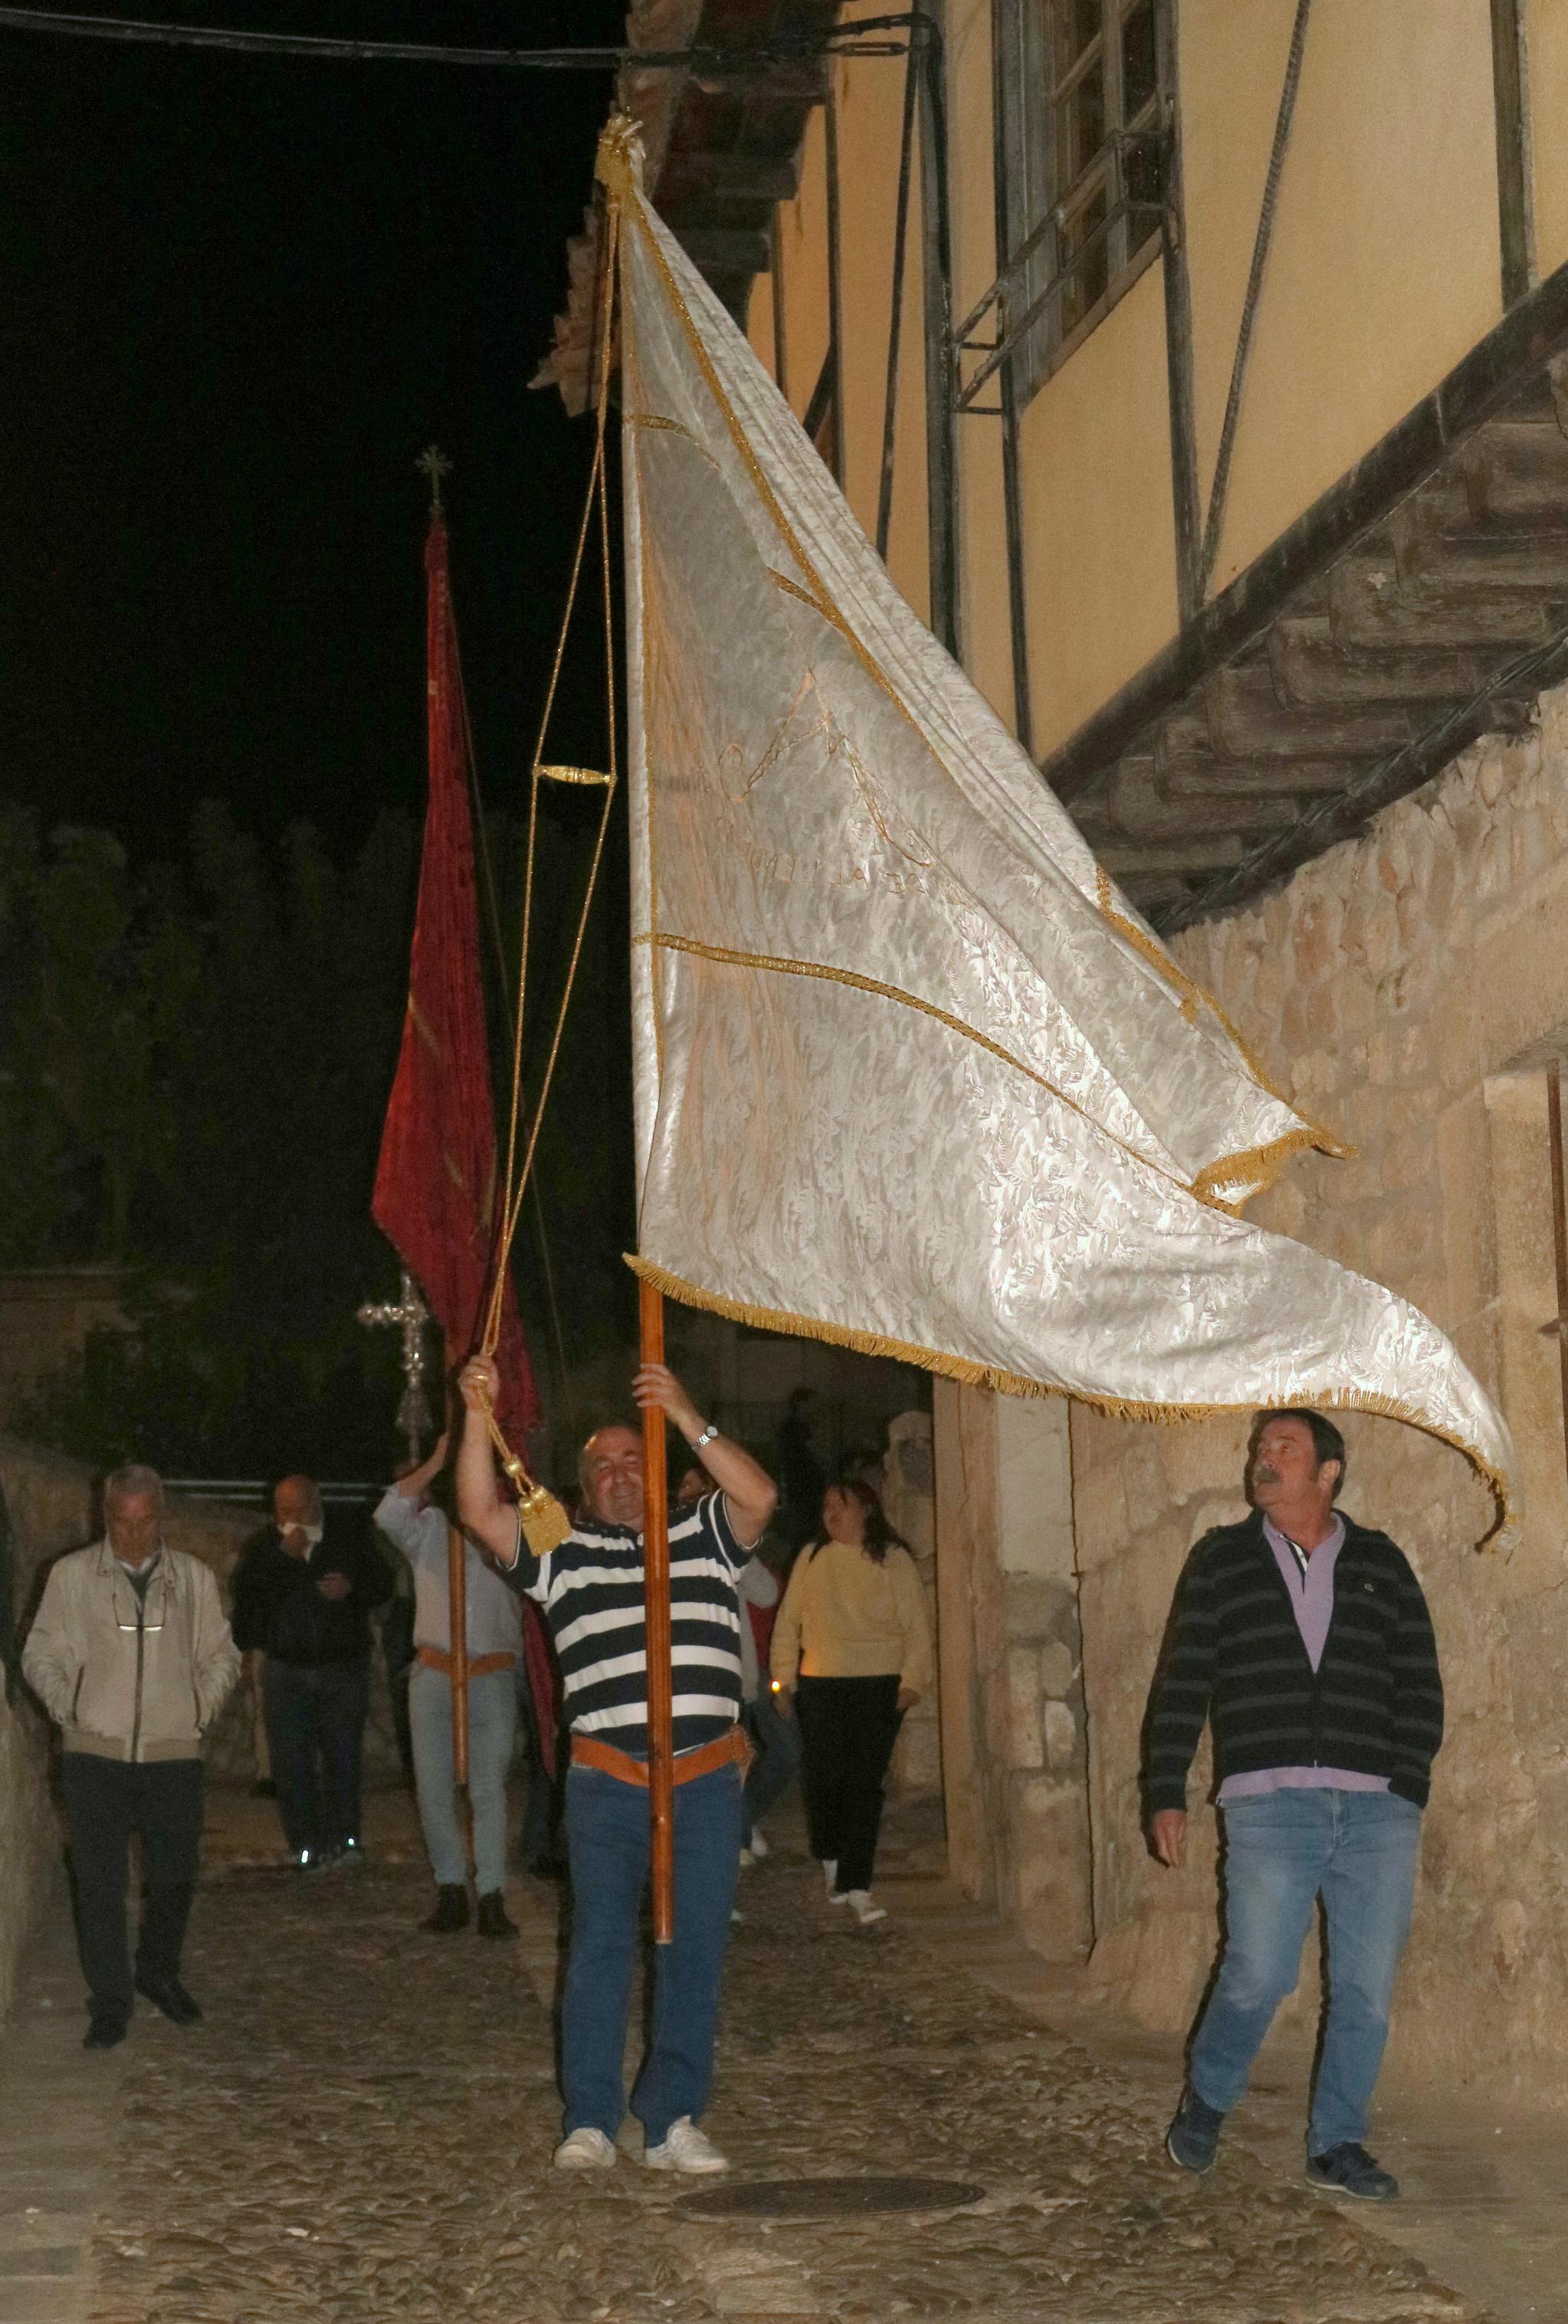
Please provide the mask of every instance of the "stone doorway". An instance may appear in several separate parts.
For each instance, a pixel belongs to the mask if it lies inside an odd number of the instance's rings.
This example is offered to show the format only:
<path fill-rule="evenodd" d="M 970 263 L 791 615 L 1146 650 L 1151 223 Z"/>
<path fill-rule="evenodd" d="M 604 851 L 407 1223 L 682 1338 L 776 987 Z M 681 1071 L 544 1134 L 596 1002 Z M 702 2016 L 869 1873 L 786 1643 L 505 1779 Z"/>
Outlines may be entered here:
<path fill-rule="evenodd" d="M 1087 1754 L 1068 1404 L 1062 1397 L 1019 1398 L 938 1379 L 934 1398 L 942 1757 L 950 1870 L 970 1896 L 996 1907 L 1043 1958 L 1070 1961 L 1085 1959 L 1093 1933 Z"/>

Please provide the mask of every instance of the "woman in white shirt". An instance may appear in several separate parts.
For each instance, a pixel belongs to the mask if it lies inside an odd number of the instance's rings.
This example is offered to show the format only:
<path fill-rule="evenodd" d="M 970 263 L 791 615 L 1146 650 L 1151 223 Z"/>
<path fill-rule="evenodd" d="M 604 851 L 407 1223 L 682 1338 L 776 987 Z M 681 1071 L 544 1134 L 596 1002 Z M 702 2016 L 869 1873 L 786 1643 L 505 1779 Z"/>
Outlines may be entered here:
<path fill-rule="evenodd" d="M 787 1712 L 793 1701 L 804 1748 L 803 1779 L 812 1851 L 822 1861 L 831 1902 L 847 1903 L 863 1925 L 887 1916 L 871 1892 L 885 1777 L 902 1715 L 934 1683 L 934 1655 L 923 1586 L 908 1548 L 892 1531 L 873 1490 L 857 1479 L 841 1479 L 826 1489 L 822 1511 L 823 1539 L 802 1549 L 794 1567 L 772 1635 L 770 1663 L 777 1701 Z"/>

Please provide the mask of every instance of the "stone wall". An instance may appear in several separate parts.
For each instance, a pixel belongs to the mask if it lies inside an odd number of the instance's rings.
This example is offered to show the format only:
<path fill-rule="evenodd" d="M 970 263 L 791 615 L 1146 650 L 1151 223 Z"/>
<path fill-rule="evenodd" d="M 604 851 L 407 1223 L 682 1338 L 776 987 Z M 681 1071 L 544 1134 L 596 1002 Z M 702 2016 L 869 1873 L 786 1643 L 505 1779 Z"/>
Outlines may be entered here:
<path fill-rule="evenodd" d="M 1538 733 L 1480 742 L 1438 779 L 1256 907 L 1189 931 L 1176 948 L 1301 1110 L 1355 1142 L 1354 1159 L 1300 1158 L 1250 1214 L 1385 1282 L 1433 1314 L 1503 1405 L 1519 1451 L 1527 1508 L 1518 1546 L 1476 1554 L 1490 1502 L 1459 1455 L 1398 1423 L 1350 1415 L 1346 1508 L 1399 1539 L 1429 1593 L 1443 1656 L 1450 1720 L 1425 1827 L 1417 1915 L 1395 2024 L 1392 2065 L 1551 2101 L 1568 2087 L 1568 1480 L 1558 1360 L 1545 1065 L 1568 1049 L 1568 690 L 1545 702 Z M 1196 1816 L 1196 1861 L 1179 1877 L 1149 1863 L 1139 1828 L 1136 1786 L 1139 1723 L 1172 1589 L 1187 1547 L 1209 1525 L 1239 1517 L 1245 1417 L 1170 1427 L 1115 1423 L 1078 1408 L 1072 1416 L 1073 1485 L 1089 1726 L 1096 1940 L 1090 1976 L 1098 1995 L 1162 2027 L 1191 2021 L 1215 1941 L 1213 1816 Z M 1303 2039 L 1315 2002 L 1308 1985 L 1293 2006 Z"/>
<path fill-rule="evenodd" d="M 0 1704 L 0 2014 L 10 2006 L 17 1962 L 52 1884 L 63 1877 L 58 1829 L 50 1797 L 47 1724 L 14 1674 Z M 0 1435 L 0 1493 L 5 1497 L 13 1610 L 19 1618 L 34 1602 L 41 1570 L 58 1554 L 90 1538 L 92 1479 L 81 1466 Z"/>
<path fill-rule="evenodd" d="M 1086 1813 L 1086 1748 L 1065 1402 L 1001 1398 L 939 1379 L 936 1384 L 939 1643 L 943 1768 L 950 1868 L 972 1895 L 998 1904 L 1034 1948 L 1051 1959 L 1081 1959 L 1090 1937 L 1089 1838 Z"/>
<path fill-rule="evenodd" d="M 917 1409 L 897 1415 L 887 1424 L 887 1447 L 883 1462 L 882 1501 L 890 1523 L 909 1546 L 921 1577 L 935 1637 L 936 1618 L 936 1575 L 932 1424 L 929 1414 Z M 937 1694 L 933 1688 L 905 1716 L 892 1762 L 893 1783 L 905 1791 L 934 1792 L 940 1788 L 941 1773 Z"/>

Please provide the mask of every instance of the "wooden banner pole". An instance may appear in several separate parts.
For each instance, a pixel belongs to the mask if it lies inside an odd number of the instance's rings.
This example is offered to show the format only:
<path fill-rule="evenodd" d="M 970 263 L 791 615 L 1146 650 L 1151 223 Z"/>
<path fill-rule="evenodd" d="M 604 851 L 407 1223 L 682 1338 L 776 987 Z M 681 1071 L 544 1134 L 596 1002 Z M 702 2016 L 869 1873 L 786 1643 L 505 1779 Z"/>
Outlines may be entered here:
<path fill-rule="evenodd" d="M 673 1857 L 672 1693 L 666 1419 L 662 1407 L 651 1404 L 643 1410 L 645 1613 L 653 1932 L 656 1943 L 668 1944 L 673 1937 Z M 644 1280 L 640 1281 L 640 1352 L 642 1364 L 664 1363 L 663 1301 L 659 1291 Z"/>

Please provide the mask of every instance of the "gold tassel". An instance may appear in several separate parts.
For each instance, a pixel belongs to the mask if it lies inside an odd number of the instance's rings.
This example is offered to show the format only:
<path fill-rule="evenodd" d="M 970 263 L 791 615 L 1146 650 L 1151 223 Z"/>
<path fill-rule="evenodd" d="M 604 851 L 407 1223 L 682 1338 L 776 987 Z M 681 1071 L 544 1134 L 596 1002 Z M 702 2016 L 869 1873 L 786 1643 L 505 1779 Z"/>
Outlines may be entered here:
<path fill-rule="evenodd" d="M 541 1484 L 530 1478 L 520 1459 L 513 1455 L 503 1464 L 517 1492 L 520 1524 L 530 1554 L 540 1559 L 558 1547 L 568 1537 L 572 1523 L 563 1504 Z"/>
<path fill-rule="evenodd" d="M 532 1478 L 520 1456 L 512 1451 L 501 1431 L 488 1398 L 482 1397 L 481 1404 L 489 1434 L 503 1469 L 517 1496 L 520 1526 L 531 1555 L 540 1559 L 559 1546 L 569 1536 L 572 1523 L 563 1504 L 540 1483 Z"/>

